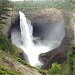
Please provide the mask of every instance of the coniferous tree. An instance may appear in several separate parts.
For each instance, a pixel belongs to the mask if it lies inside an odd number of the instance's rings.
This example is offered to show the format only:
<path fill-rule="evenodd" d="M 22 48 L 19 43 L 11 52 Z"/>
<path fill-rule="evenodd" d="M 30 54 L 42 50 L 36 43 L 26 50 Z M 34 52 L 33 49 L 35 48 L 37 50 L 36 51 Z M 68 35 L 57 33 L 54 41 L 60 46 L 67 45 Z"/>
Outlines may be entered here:
<path fill-rule="evenodd" d="M 8 0 L 0 0 L 0 34 L 1 32 L 1 31 L 3 27 L 3 26 L 5 23 L 4 18 L 5 20 L 8 13 L 10 5 L 10 1 Z"/>

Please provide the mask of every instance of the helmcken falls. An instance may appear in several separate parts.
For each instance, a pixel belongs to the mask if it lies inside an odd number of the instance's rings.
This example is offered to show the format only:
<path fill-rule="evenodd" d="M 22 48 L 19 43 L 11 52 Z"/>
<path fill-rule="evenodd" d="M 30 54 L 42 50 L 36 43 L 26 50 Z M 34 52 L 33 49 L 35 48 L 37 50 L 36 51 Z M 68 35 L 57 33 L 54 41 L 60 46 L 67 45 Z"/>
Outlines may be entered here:
<path fill-rule="evenodd" d="M 37 38 L 39 39 L 37 39 L 35 39 L 35 37 L 34 35 L 33 37 L 33 27 L 30 22 L 28 23 L 26 18 L 23 12 L 19 11 L 20 19 L 20 31 L 17 30 L 17 28 L 12 29 L 11 32 L 11 39 L 13 44 L 22 49 L 25 53 L 26 55 L 27 53 L 29 63 L 31 64 L 29 65 L 36 66 L 38 63 L 39 65 L 42 64 L 39 60 L 40 59 L 38 59 L 40 54 L 43 53 L 47 52 L 53 49 L 58 47 L 61 43 L 65 35 L 65 32 L 64 21 L 61 22 L 55 25 L 52 29 L 50 28 L 51 29 L 47 31 L 48 33 L 49 34 L 44 36 L 44 40 L 42 40 L 39 38 L 43 38 L 41 37 L 36 37 Z M 37 43 L 34 43 L 34 39 L 36 40 Z"/>

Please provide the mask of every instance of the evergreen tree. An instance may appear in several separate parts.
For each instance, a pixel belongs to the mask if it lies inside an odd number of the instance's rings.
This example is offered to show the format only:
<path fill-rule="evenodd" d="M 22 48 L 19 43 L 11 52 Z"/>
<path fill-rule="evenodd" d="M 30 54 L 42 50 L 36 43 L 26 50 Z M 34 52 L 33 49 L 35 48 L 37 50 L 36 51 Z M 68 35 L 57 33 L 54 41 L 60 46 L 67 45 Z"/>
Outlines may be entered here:
<path fill-rule="evenodd" d="M 8 0 L 0 0 L 0 33 L 2 29 L 4 24 L 5 24 L 4 19 L 6 19 L 7 14 L 10 6 L 10 1 Z"/>

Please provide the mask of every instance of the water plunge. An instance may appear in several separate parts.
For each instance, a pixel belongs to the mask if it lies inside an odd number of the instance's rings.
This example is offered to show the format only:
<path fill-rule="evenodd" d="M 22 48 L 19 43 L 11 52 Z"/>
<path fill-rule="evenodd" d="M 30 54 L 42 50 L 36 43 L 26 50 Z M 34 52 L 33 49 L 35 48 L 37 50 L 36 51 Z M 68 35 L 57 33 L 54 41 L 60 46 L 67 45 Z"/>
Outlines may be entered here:
<path fill-rule="evenodd" d="M 61 23 L 57 24 L 52 28 L 53 27 L 49 28 L 51 27 L 46 27 L 46 29 L 43 29 L 43 33 L 44 33 L 43 37 L 41 36 L 37 37 L 33 37 L 32 33 L 33 35 L 33 26 L 32 26 L 30 21 L 28 19 L 28 22 L 24 14 L 24 12 L 23 14 L 20 10 L 19 12 L 20 16 L 20 30 L 16 29 L 18 28 L 13 28 L 11 31 L 11 37 L 12 43 L 16 45 L 16 46 L 20 48 L 27 54 L 29 62 L 32 66 L 37 66 L 35 65 L 40 64 L 40 61 L 38 60 L 39 54 L 47 52 L 59 46 L 61 43 L 65 35 L 65 33 L 64 22 L 62 21 Z M 36 41 L 36 43 L 33 42 Z M 44 39 L 41 39 L 42 38 Z"/>

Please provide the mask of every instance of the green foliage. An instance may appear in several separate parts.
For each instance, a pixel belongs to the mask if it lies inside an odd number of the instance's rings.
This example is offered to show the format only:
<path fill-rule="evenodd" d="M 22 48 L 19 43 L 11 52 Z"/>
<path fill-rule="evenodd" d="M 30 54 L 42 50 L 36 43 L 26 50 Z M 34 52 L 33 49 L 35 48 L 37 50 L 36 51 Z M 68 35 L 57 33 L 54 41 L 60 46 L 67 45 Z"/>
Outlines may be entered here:
<path fill-rule="evenodd" d="M 15 75 L 15 74 L 10 72 L 10 71 L 5 68 L 1 66 L 0 67 L 0 75 Z"/>
<path fill-rule="evenodd" d="M 75 64 L 75 46 L 73 44 L 70 48 L 70 49 L 67 54 L 67 59 L 69 64 L 70 70 L 69 68 L 70 74 L 68 75 L 75 75 L 75 66 L 74 68 Z"/>
<path fill-rule="evenodd" d="M 8 0 L 0 0 L 0 30 L 2 30 L 3 29 L 2 25 L 4 24 L 5 26 L 6 22 L 3 20 L 8 19 L 5 17 L 9 14 L 8 13 L 10 5 L 10 1 Z M 1 32 L 2 31 L 0 31 L 0 32 Z"/>
<path fill-rule="evenodd" d="M 48 74 L 53 75 L 60 75 L 61 65 L 56 62 L 57 63 L 53 63 L 51 69 L 48 70 Z"/>
<path fill-rule="evenodd" d="M 41 1 L 43 0 L 33 1 L 24 1 L 26 0 L 23 1 L 13 2 L 14 9 L 15 8 L 18 10 L 23 10 L 24 12 L 24 10 L 37 9 L 47 8 L 51 8 L 64 9 L 71 10 L 75 8 L 75 1 L 71 0 L 73 1 L 69 0 L 45 0 Z"/>
<path fill-rule="evenodd" d="M 56 62 L 57 63 L 53 63 L 51 69 L 47 70 L 49 71 L 45 70 L 39 69 L 30 65 L 30 64 L 23 60 L 19 58 L 17 58 L 17 62 L 18 61 L 24 65 L 27 65 L 29 67 L 37 70 L 44 75 L 60 75 L 61 67 L 61 65 Z"/>
<path fill-rule="evenodd" d="M 8 10 L 9 4 L 9 0 L 0 0 L 0 20 L 4 19 L 3 18 L 3 15 L 6 15 L 9 9 Z"/>
<path fill-rule="evenodd" d="M 61 65 L 61 73 L 60 71 L 61 74 L 59 75 L 69 75 L 69 65 L 66 59 Z"/>
<path fill-rule="evenodd" d="M 0 48 L 5 51 L 8 52 L 13 53 L 14 51 L 14 50 L 11 43 L 4 35 L 0 35 Z"/>
<path fill-rule="evenodd" d="M 17 58 L 17 61 L 23 64 L 23 65 L 27 65 L 30 66 L 30 64 L 23 60 L 19 58 Z"/>

